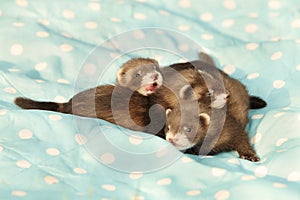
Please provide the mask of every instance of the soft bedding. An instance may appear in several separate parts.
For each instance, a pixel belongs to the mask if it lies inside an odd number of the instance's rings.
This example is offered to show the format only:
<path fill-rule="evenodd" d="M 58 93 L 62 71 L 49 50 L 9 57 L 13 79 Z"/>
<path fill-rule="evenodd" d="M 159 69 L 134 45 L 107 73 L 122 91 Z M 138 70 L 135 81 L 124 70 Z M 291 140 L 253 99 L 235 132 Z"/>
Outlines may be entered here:
<path fill-rule="evenodd" d="M 0 6 L 0 199 L 85 199 L 97 200 L 120 199 L 142 200 L 155 199 L 280 199 L 293 200 L 300 199 L 300 94 L 299 90 L 300 78 L 300 5 L 298 1 L 262 0 L 245 1 L 239 0 L 182 0 L 160 1 L 148 0 L 126 1 L 121 0 L 111 1 L 53 1 L 23 0 L 7 1 L 1 0 Z M 208 50 L 218 63 L 218 67 L 246 85 L 250 93 L 261 97 L 269 103 L 264 109 L 250 111 L 248 129 L 250 139 L 261 159 L 261 162 L 254 163 L 238 158 L 235 152 L 222 153 L 214 156 L 196 156 L 183 154 L 162 139 L 139 132 L 130 131 L 102 120 L 77 117 L 48 111 L 32 110 L 22 110 L 13 104 L 15 96 L 23 96 L 38 100 L 65 102 L 79 91 L 101 84 L 113 84 L 120 65 L 131 57 L 152 57 L 158 59 L 163 66 L 182 61 L 198 59 L 198 53 L 201 48 Z"/>

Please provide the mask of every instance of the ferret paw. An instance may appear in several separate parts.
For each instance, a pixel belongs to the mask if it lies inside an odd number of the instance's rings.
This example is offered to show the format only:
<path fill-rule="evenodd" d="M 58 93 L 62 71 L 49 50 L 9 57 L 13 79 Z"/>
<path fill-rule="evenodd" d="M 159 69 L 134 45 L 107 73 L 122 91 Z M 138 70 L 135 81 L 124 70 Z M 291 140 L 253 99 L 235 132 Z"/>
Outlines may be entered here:
<path fill-rule="evenodd" d="M 255 154 L 243 154 L 245 155 L 240 155 L 240 158 L 251 161 L 252 162 L 257 162 L 261 159 Z"/>

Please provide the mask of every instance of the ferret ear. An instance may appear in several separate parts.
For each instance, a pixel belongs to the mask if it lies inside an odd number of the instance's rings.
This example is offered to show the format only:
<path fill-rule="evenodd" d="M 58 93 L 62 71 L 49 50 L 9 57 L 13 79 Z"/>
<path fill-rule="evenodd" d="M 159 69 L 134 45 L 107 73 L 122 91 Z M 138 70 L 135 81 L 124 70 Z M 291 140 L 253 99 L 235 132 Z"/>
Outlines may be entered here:
<path fill-rule="evenodd" d="M 122 80 L 124 80 L 123 77 L 125 74 L 125 72 L 122 68 L 118 70 L 117 75 L 117 81 L 121 86 L 123 84 Z"/>
<path fill-rule="evenodd" d="M 209 54 L 203 51 L 199 53 L 199 56 L 201 61 L 209 64 L 215 66 L 215 64 L 212 57 L 210 56 L 209 55 Z"/>
<path fill-rule="evenodd" d="M 166 116 L 169 116 L 172 111 L 171 109 L 167 109 L 166 112 Z"/>
<path fill-rule="evenodd" d="M 206 113 L 200 113 L 199 116 L 200 119 L 199 119 L 201 123 L 202 124 L 208 126 L 210 122 L 210 116 Z"/>
<path fill-rule="evenodd" d="M 197 98 L 195 96 L 193 88 L 189 85 L 186 85 L 182 87 L 179 92 L 179 97 L 182 99 L 196 100 Z"/>

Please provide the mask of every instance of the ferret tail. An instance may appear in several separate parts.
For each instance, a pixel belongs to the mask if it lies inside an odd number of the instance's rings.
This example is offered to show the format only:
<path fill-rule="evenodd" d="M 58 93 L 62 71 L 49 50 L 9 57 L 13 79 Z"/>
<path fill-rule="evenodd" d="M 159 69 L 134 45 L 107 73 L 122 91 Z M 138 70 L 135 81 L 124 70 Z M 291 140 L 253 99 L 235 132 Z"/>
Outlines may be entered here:
<path fill-rule="evenodd" d="M 262 99 L 258 97 L 254 96 L 250 96 L 250 109 L 256 109 L 263 108 L 267 106 L 267 103 Z"/>
<path fill-rule="evenodd" d="M 66 103 L 47 102 L 45 102 L 35 101 L 27 98 L 20 97 L 16 98 L 15 101 L 14 101 L 16 105 L 24 109 L 33 109 L 46 110 L 60 112 L 64 112 L 64 108 L 66 104 Z"/>

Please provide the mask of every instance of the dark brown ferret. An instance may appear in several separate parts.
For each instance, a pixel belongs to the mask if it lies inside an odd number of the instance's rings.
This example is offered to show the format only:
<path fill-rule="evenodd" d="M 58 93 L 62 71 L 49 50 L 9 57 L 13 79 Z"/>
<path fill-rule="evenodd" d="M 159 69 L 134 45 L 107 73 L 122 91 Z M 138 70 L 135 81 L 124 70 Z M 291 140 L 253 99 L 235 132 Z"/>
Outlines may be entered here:
<path fill-rule="evenodd" d="M 119 70 L 118 75 L 119 84 L 115 85 L 105 85 L 83 91 L 77 94 L 66 103 L 46 102 L 40 102 L 20 97 L 15 99 L 15 104 L 24 109 L 35 109 L 48 110 L 87 117 L 99 118 L 124 127 L 134 130 L 157 134 L 163 130 L 165 115 L 165 110 L 158 106 L 152 106 L 151 102 L 147 96 L 144 96 L 151 94 L 162 85 L 162 78 L 158 64 L 154 59 L 146 59 L 143 61 L 133 59 L 124 64 L 124 67 Z M 135 67 L 129 67 L 133 65 Z"/>
<path fill-rule="evenodd" d="M 199 111 L 195 106 L 195 102 L 190 100 L 186 100 L 181 102 L 181 107 L 176 107 L 172 109 L 168 109 L 166 112 L 166 124 L 165 128 L 166 140 L 173 144 L 177 149 L 185 152 L 186 153 L 197 155 L 211 155 L 228 151 L 237 151 L 240 158 L 246 159 L 253 162 L 259 161 L 259 158 L 251 145 L 250 146 L 248 135 L 243 126 L 230 114 L 226 114 L 226 108 L 207 110 L 208 113 Z"/>

